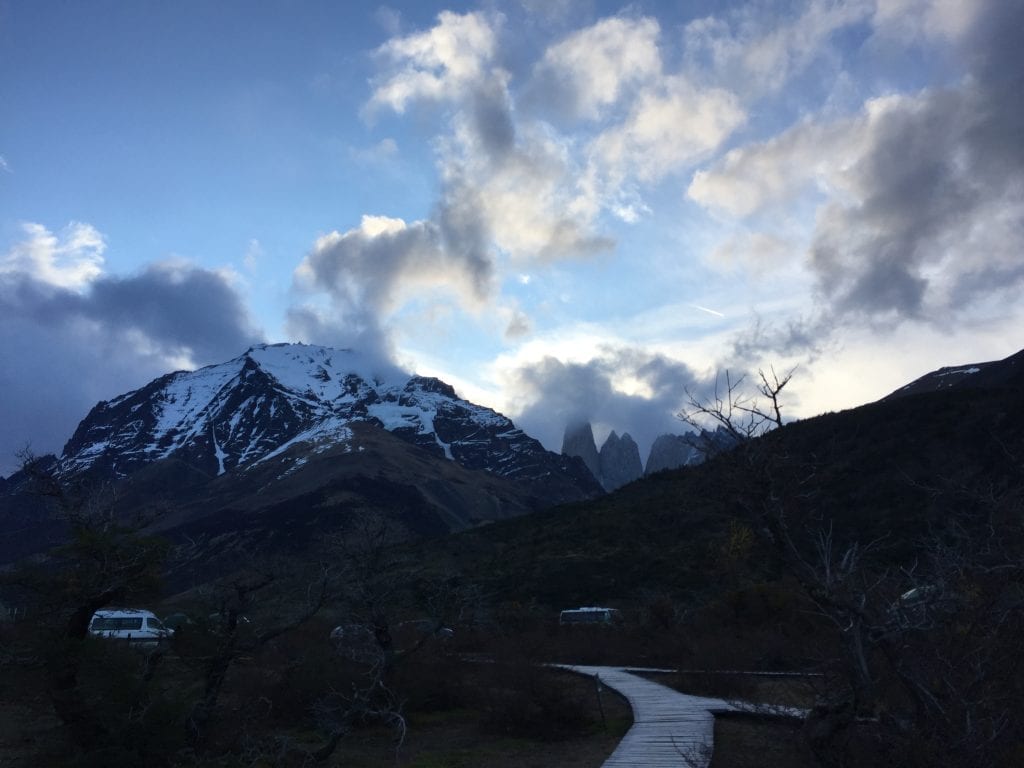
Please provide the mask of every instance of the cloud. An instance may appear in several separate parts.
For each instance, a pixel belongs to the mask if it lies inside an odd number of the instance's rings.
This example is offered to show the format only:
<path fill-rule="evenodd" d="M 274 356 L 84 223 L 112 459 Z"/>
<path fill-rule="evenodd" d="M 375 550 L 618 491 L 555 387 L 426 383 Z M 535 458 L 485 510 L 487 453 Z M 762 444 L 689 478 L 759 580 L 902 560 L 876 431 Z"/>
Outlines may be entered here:
<path fill-rule="evenodd" d="M 530 334 L 533 327 L 529 317 L 519 309 L 512 309 L 505 312 L 508 318 L 504 334 L 505 339 L 512 340 L 522 338 Z"/>
<path fill-rule="evenodd" d="M 864 152 L 865 134 L 870 120 L 868 111 L 861 115 L 831 123 L 821 123 L 808 118 L 765 142 L 732 149 L 709 168 L 698 170 L 693 176 L 687 190 L 688 197 L 703 206 L 737 217 L 746 217 L 773 206 L 788 205 L 809 188 L 828 194 L 841 184 L 840 174 Z"/>
<path fill-rule="evenodd" d="M 4 156 L 0 155 L 0 171 L 11 173 L 13 172 L 10 167 L 8 162 Z"/>
<path fill-rule="evenodd" d="M 632 19 L 611 17 L 574 33 L 547 49 L 534 71 L 532 81 L 528 89 L 528 100 L 542 102 L 547 109 L 575 118 L 598 119 L 605 109 L 619 101 L 625 91 L 660 75 L 662 64 L 657 42 L 660 29 L 656 20 L 649 18 Z"/>
<path fill-rule="evenodd" d="M 578 162 L 571 155 L 568 140 L 552 131 L 549 125 L 517 116 L 508 72 L 496 65 L 500 16 L 488 17 L 480 13 L 461 15 L 444 12 L 432 29 L 392 40 L 379 49 L 379 55 L 393 65 L 391 73 L 378 82 L 367 106 L 371 111 L 386 107 L 400 114 L 413 102 L 443 100 L 451 104 L 447 128 L 436 138 L 437 160 L 443 186 L 432 220 L 445 237 L 444 246 L 457 249 L 456 258 L 464 258 L 468 250 L 480 265 L 487 261 L 492 246 L 515 261 L 547 261 L 588 256 L 611 248 L 612 240 L 596 231 L 589 206 L 579 205 Z"/>
<path fill-rule="evenodd" d="M 183 358 L 202 364 L 222 361 L 238 355 L 249 345 L 262 339 L 262 334 L 254 328 L 241 298 L 223 274 L 183 263 L 167 262 L 152 264 L 137 275 L 125 278 L 105 276 L 94 281 L 79 308 L 82 316 L 90 319 L 103 328 L 116 329 L 118 333 L 135 334 L 165 358 Z"/>
<path fill-rule="evenodd" d="M 722 160 L 695 175 L 687 193 L 698 203 L 740 217 L 751 216 L 812 192 L 818 197 L 817 215 L 805 263 L 815 279 L 820 303 L 837 320 L 863 318 L 873 321 L 914 318 L 945 324 L 994 293 L 1018 290 L 1024 279 L 1024 264 L 1019 257 L 1024 243 L 1024 148 L 1018 138 L 1024 134 L 1024 105 L 1019 97 L 1024 69 L 1024 55 L 1009 31 L 1024 22 L 1020 3 L 989 7 L 969 31 L 958 29 L 961 55 L 971 70 L 960 85 L 868 100 L 859 114 L 829 123 L 807 119 L 769 141 L 732 150 Z"/>
<path fill-rule="evenodd" d="M 691 69 L 705 80 L 718 83 L 751 99 L 779 91 L 785 84 L 817 62 L 829 51 L 832 36 L 838 31 L 862 22 L 870 17 L 875 4 L 870 0 L 809 0 L 799 5 L 799 13 L 790 18 L 780 17 L 777 6 L 770 3 L 742 4 L 724 17 L 707 17 L 690 22 L 684 32 L 685 48 Z"/>
<path fill-rule="evenodd" d="M 0 278 L 24 274 L 50 285 L 75 290 L 82 290 L 101 273 L 106 245 L 102 235 L 90 225 L 72 221 L 58 236 L 37 223 L 26 223 L 21 226 L 25 237 L 0 259 Z"/>
<path fill-rule="evenodd" d="M 718 147 L 746 120 L 746 114 L 733 94 L 721 89 L 702 89 L 681 76 L 663 77 L 657 86 L 645 89 L 639 95 L 625 120 L 601 133 L 590 145 L 590 175 L 599 179 L 598 184 L 603 191 L 613 189 L 634 178 L 642 182 L 655 182 L 701 159 Z"/>
<path fill-rule="evenodd" d="M 961 40 L 972 28 L 983 7 L 982 3 L 963 2 L 959 0 L 877 0 L 873 18 L 874 27 L 884 36 L 898 38 L 903 41 L 936 39 Z"/>
<path fill-rule="evenodd" d="M 391 65 L 392 72 L 376 82 L 368 107 L 369 114 L 384 106 L 400 114 L 404 112 L 409 103 L 416 100 L 442 101 L 457 98 L 479 81 L 495 51 L 496 35 L 491 21 L 481 12 L 458 14 L 444 10 L 437 16 L 437 24 L 429 30 L 390 40 L 377 50 L 378 57 Z"/>
<path fill-rule="evenodd" d="M 566 424 L 590 421 L 600 439 L 613 429 L 621 433 L 627 430 L 637 442 L 644 458 L 656 436 L 667 433 L 682 433 L 688 429 L 675 417 L 685 403 L 687 389 L 701 393 L 706 386 L 686 363 L 665 356 L 626 346 L 605 347 L 598 356 L 584 362 L 569 362 L 550 357 L 523 364 L 510 373 L 510 388 L 518 394 L 516 423 L 551 449 L 559 450 Z"/>
<path fill-rule="evenodd" d="M 429 221 L 407 222 L 383 216 L 364 216 L 359 227 L 343 233 L 335 231 L 320 237 L 295 271 L 295 288 L 301 296 L 326 298 L 327 307 L 297 306 L 290 313 L 288 330 L 299 338 L 336 345 L 358 346 L 369 354 L 368 344 L 384 353 L 390 346 L 386 329 L 388 318 L 407 301 L 428 295 L 437 300 L 453 300 L 465 309 L 477 309 L 492 291 L 492 266 L 482 238 L 472 231 L 473 219 L 461 221 L 458 211 L 448 211 L 440 224 Z"/>
<path fill-rule="evenodd" d="M 1024 25 L 1024 5 L 1017 3 L 991 5 L 964 36 L 962 54 L 971 67 L 969 80 L 957 88 L 929 90 L 915 97 L 887 100 L 875 116 L 867 150 L 847 174 L 852 202 L 832 202 L 822 210 L 810 255 L 822 292 L 842 310 L 925 318 L 939 322 L 993 293 L 1019 290 L 1024 278 L 1024 150 L 1019 138 L 1024 132 L 1024 104 L 1019 96 L 1024 82 L 1024 54 L 1012 31 Z"/>
<path fill-rule="evenodd" d="M 236 356 L 263 336 L 252 325 L 241 299 L 224 275 L 178 262 L 151 265 L 135 276 L 121 277 L 101 274 L 104 237 L 88 224 L 75 223 L 55 234 L 39 223 L 24 226 L 25 238 L 0 258 L 0 314 L 5 320 L 0 326 L 0 423 L 5 424 L 0 440 L 0 473 L 6 474 L 17 466 L 13 454 L 30 441 L 37 452 L 57 451 L 94 404 L 144 384 L 170 370 L 217 362 Z"/>
<path fill-rule="evenodd" d="M 578 159 L 572 157 L 568 141 L 543 122 L 523 118 L 516 111 L 509 73 L 500 67 L 499 32 L 504 18 L 498 14 L 442 12 L 432 28 L 392 39 L 379 48 L 376 55 L 384 68 L 364 109 L 370 115 L 386 109 L 400 115 L 415 103 L 446 103 L 434 145 L 441 186 L 429 218 L 409 224 L 400 219 L 364 215 L 360 227 L 320 237 L 295 273 L 295 288 L 302 301 L 289 316 L 288 330 L 305 338 L 354 339 L 389 351 L 394 317 L 400 313 L 426 318 L 444 317 L 444 313 L 415 311 L 429 301 L 475 313 L 496 300 L 500 276 L 509 266 L 585 257 L 611 249 L 614 241 L 597 230 L 593 216 L 579 205 Z M 505 325 L 510 338 L 524 334 L 531 324 L 521 311 Z"/>

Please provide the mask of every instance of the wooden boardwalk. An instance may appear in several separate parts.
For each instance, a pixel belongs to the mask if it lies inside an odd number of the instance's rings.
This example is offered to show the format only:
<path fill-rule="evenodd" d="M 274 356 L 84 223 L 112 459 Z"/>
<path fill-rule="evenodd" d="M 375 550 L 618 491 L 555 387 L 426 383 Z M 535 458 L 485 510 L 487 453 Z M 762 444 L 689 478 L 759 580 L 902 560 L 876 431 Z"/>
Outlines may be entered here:
<path fill-rule="evenodd" d="M 722 699 L 700 697 L 683 694 L 617 667 L 557 665 L 572 671 L 599 678 L 602 684 L 622 694 L 629 702 L 633 711 L 634 723 L 611 756 L 603 764 L 603 768 L 626 766 L 637 768 L 668 766 L 675 768 L 707 768 L 713 748 L 714 711 L 736 711 L 736 707 Z"/>

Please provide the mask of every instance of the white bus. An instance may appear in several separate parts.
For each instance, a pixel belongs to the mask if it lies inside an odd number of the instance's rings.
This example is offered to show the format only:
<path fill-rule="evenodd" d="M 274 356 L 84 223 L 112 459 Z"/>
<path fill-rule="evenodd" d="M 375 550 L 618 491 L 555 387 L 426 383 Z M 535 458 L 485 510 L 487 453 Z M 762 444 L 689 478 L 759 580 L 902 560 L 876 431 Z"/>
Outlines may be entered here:
<path fill-rule="evenodd" d="M 561 611 L 559 621 L 560 625 L 593 624 L 615 626 L 623 623 L 621 612 L 616 608 L 596 607 L 583 607 Z"/>

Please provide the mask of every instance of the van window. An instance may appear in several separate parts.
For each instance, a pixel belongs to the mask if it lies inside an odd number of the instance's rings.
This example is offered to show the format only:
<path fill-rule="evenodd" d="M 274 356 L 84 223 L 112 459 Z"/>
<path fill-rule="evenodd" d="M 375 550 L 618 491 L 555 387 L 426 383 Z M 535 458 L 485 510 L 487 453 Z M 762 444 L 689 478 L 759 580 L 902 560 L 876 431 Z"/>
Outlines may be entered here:
<path fill-rule="evenodd" d="M 164 630 L 165 628 L 161 621 L 158 619 L 150 617 L 146 619 L 146 626 L 151 629 Z"/>
<path fill-rule="evenodd" d="M 96 631 L 141 630 L 143 622 L 141 617 L 136 618 L 130 617 L 97 617 L 92 621 L 91 630 Z"/>

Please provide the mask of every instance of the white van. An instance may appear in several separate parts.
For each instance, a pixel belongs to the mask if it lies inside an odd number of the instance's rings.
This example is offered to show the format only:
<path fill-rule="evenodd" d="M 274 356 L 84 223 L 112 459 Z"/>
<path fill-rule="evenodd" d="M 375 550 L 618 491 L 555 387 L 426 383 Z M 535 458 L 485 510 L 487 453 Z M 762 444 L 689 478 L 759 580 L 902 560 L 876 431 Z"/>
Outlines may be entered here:
<path fill-rule="evenodd" d="M 156 644 L 169 638 L 172 634 L 151 611 L 139 609 L 112 608 L 95 611 L 90 623 L 89 632 L 94 636 L 116 639 L 124 639 L 130 642 L 145 644 Z"/>

